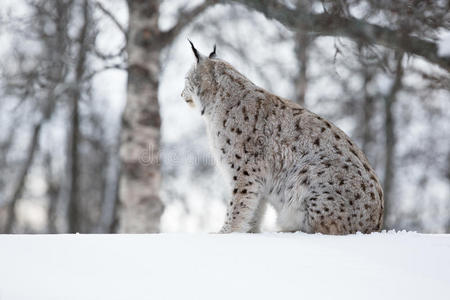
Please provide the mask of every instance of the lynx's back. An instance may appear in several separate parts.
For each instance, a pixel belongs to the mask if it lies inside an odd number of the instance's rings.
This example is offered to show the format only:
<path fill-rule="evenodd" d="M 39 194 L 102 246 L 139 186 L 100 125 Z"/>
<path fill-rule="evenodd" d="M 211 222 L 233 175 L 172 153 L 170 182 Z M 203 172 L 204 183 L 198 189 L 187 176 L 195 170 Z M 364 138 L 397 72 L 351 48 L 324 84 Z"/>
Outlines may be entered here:
<path fill-rule="evenodd" d="M 273 205 L 278 214 L 278 223 L 283 231 L 319 232 L 329 234 L 345 234 L 359 231 L 366 233 L 380 230 L 382 225 L 383 205 L 383 194 L 379 181 L 364 155 L 345 133 L 330 122 L 293 102 L 279 97 L 255 85 L 226 62 L 213 58 L 203 57 L 188 75 L 184 95 L 186 102 L 189 98 L 197 104 L 205 118 L 213 151 L 231 185 L 233 198 L 229 201 L 226 221 L 221 232 L 230 232 L 234 231 L 249 232 L 257 231 L 267 202 Z"/>

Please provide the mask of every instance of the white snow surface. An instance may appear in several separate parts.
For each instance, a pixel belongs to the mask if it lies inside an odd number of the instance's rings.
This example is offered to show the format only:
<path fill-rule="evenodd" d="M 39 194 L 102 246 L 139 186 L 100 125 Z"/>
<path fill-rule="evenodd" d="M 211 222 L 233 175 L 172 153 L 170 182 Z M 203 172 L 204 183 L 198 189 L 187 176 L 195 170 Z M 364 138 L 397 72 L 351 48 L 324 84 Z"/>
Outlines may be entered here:
<path fill-rule="evenodd" d="M 205 234 L 102 235 L 0 235 L 0 300 L 33 299 L 109 299 L 344 299 L 450 299 L 450 235 L 429 235 L 406 232 L 389 232 L 367 235 L 329 236 L 298 233 L 232 234 L 227 235 Z"/>

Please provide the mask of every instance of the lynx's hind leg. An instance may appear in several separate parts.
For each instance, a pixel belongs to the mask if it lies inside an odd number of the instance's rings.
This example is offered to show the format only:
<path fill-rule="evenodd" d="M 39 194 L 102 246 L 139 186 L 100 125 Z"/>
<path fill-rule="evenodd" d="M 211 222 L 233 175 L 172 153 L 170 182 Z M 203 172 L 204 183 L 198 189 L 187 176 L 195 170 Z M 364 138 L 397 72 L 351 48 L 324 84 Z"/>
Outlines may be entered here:
<path fill-rule="evenodd" d="M 250 223 L 251 227 L 250 231 L 248 231 L 252 233 L 256 233 L 260 232 L 261 223 L 262 223 L 267 207 L 267 201 L 264 199 L 260 199 L 258 206 L 252 219 Z"/>

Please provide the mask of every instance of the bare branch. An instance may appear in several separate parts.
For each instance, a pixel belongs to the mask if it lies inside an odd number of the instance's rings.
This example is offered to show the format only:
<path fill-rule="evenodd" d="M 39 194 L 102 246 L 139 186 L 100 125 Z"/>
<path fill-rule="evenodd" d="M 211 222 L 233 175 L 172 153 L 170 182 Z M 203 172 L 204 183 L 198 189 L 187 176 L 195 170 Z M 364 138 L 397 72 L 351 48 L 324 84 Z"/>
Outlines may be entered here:
<path fill-rule="evenodd" d="M 202 4 L 191 10 L 187 11 L 181 12 L 178 18 L 178 23 L 173 26 L 172 28 L 167 31 L 161 33 L 162 39 L 165 46 L 171 43 L 181 31 L 199 15 L 205 11 L 208 8 L 218 2 L 218 0 L 205 0 Z"/>
<path fill-rule="evenodd" d="M 81 80 L 85 82 L 90 80 L 97 75 L 105 71 L 110 70 L 116 69 L 117 70 L 125 70 L 127 69 L 125 65 L 123 64 L 115 64 L 111 65 L 107 65 L 99 69 L 93 71 L 85 76 L 85 77 Z"/>
<path fill-rule="evenodd" d="M 107 16 L 111 19 L 111 20 L 116 26 L 125 36 L 126 38 L 128 37 L 128 33 L 127 31 L 117 19 L 114 15 L 99 2 L 96 2 L 95 5 Z"/>
<path fill-rule="evenodd" d="M 268 19 L 275 19 L 287 27 L 293 30 L 300 28 L 306 31 L 313 32 L 318 35 L 347 37 L 355 41 L 370 44 L 378 44 L 398 51 L 416 55 L 422 57 L 428 61 L 437 65 L 450 72 L 450 57 L 442 57 L 438 55 L 438 45 L 434 42 L 409 35 L 400 30 L 394 30 L 381 26 L 369 23 L 362 20 L 350 17 L 347 18 L 326 13 L 316 14 L 308 14 L 299 10 L 291 9 L 274 0 L 220 0 L 225 3 L 237 2 L 263 13 Z"/>
<path fill-rule="evenodd" d="M 94 50 L 94 54 L 99 58 L 103 60 L 109 60 L 119 58 L 123 58 L 126 50 L 126 44 L 122 46 L 117 53 L 112 53 L 112 54 L 100 52 L 102 51 L 96 48 Z"/>

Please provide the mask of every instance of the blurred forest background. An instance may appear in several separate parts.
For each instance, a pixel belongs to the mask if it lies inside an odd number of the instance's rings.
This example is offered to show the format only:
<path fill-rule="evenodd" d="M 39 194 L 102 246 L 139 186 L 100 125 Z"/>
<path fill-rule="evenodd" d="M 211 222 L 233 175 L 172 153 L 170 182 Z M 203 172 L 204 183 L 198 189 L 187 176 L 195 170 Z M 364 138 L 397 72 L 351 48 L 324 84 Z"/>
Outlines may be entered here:
<path fill-rule="evenodd" d="M 0 233 L 33 233 L 196 232 L 213 232 L 219 229 L 224 219 L 227 188 L 210 155 L 202 119 L 180 99 L 185 76 L 194 59 L 186 39 L 190 38 L 201 52 L 209 53 L 216 42 L 218 56 L 228 61 L 257 84 L 279 95 L 293 100 L 333 121 L 355 140 L 369 158 L 384 186 L 386 206 L 385 228 L 413 230 L 424 232 L 450 232 L 450 1 L 438 0 L 415 1 L 411 0 L 259 0 L 209 0 L 203 1 L 169 0 L 1 0 L 0 9 Z M 264 225 L 266 230 L 276 230 L 274 211 L 269 211 Z"/>

